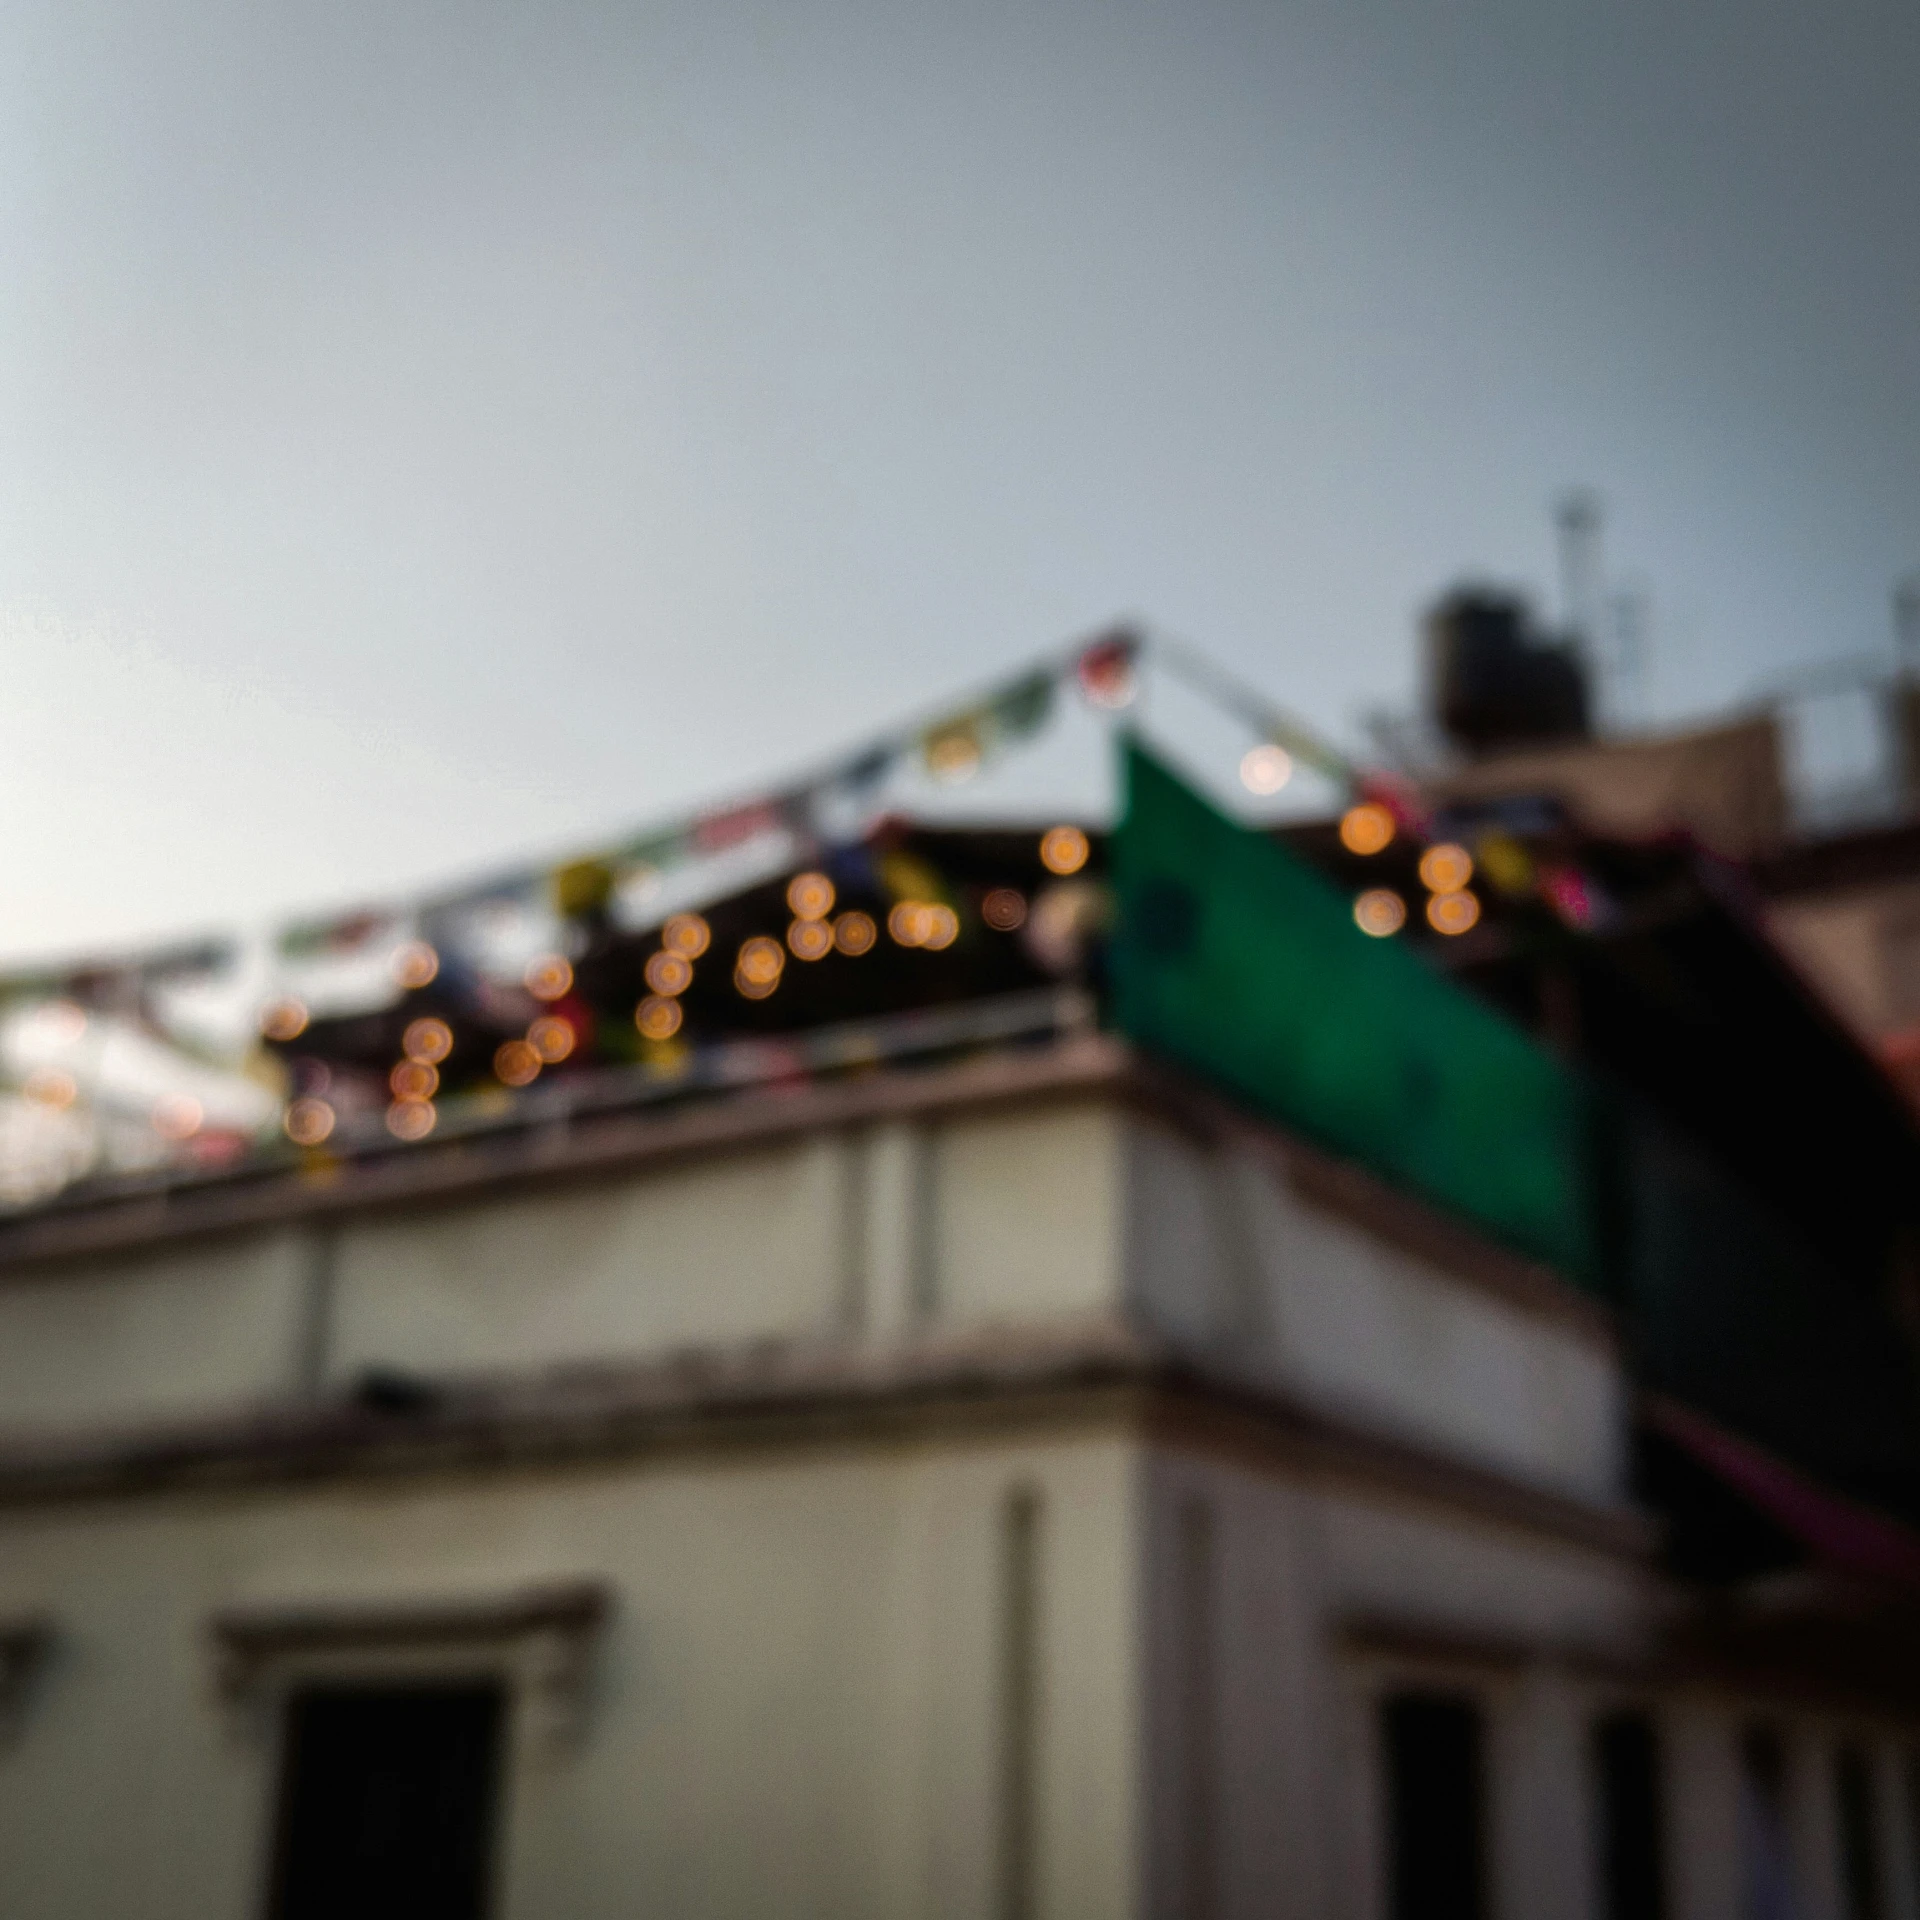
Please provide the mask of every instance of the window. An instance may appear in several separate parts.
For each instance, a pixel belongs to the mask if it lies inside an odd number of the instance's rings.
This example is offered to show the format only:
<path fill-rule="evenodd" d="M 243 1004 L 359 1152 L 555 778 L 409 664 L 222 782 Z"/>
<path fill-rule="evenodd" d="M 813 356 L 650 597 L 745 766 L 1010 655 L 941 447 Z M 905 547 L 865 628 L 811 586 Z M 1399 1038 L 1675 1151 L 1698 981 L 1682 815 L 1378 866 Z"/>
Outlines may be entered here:
<path fill-rule="evenodd" d="M 1845 1920 L 1883 1920 L 1881 1855 L 1871 1766 L 1866 1753 L 1859 1746 L 1847 1745 L 1835 1754 L 1834 1783 L 1840 1856 L 1839 1861 Z"/>
<path fill-rule="evenodd" d="M 1747 1920 L 1792 1920 L 1798 1909 L 1788 1833 L 1786 1794 L 1786 1756 L 1781 1736 L 1770 1727 L 1750 1729 L 1741 1742 L 1740 1836 L 1743 1859 L 1743 1913 Z"/>
<path fill-rule="evenodd" d="M 1597 1851 L 1601 1882 L 1601 1912 L 1607 1920 L 1662 1920 L 1665 1910 L 1660 1758 L 1656 1733 L 1644 1714 L 1624 1712 L 1606 1716 L 1594 1728 L 1594 1756 L 1597 1790 Z"/>
<path fill-rule="evenodd" d="M 1382 1706 L 1382 1731 L 1387 1779 L 1389 1910 L 1393 1920 L 1480 1920 L 1486 1908 L 1482 1716 L 1470 1700 L 1434 1694 L 1408 1693 L 1389 1698 Z"/>
<path fill-rule="evenodd" d="M 504 1714 L 501 1689 L 485 1684 L 354 1689 L 314 1688 L 295 1693 L 288 1704 L 279 1836 L 270 1913 L 282 1920 L 484 1920 Z"/>

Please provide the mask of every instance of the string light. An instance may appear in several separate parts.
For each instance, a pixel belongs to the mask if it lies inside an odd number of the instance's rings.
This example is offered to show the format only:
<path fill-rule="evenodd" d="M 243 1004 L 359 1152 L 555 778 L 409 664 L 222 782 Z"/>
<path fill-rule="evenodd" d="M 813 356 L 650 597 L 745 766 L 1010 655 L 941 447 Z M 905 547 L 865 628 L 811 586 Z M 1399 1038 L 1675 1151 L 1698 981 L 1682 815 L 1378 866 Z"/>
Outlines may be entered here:
<path fill-rule="evenodd" d="M 984 921 L 990 928 L 1000 932 L 1013 932 L 1025 922 L 1027 915 L 1027 900 L 1018 890 L 1011 888 L 995 888 L 987 894 L 981 904 L 981 914 Z"/>
<path fill-rule="evenodd" d="M 319 1098 L 307 1097 L 292 1101 L 282 1121 L 285 1131 L 294 1144 L 304 1147 L 319 1146 L 333 1133 L 337 1118 L 335 1111 L 329 1103 Z"/>
<path fill-rule="evenodd" d="M 833 925 L 834 944 L 844 954 L 856 957 L 869 952 L 877 942 L 878 930 L 871 916 L 857 909 L 841 914 Z"/>
<path fill-rule="evenodd" d="M 748 999 L 765 998 L 776 989 L 784 968 L 786 956 L 780 944 L 767 936 L 753 936 L 743 943 L 737 954 L 734 978 L 735 987 Z"/>
<path fill-rule="evenodd" d="M 1292 758 L 1284 749 L 1273 743 L 1262 743 L 1249 750 L 1241 759 L 1239 771 L 1242 784 L 1253 794 L 1269 797 L 1286 786 L 1293 772 Z"/>
<path fill-rule="evenodd" d="M 403 1099 L 391 1104 L 386 1115 L 386 1125 L 396 1138 L 409 1143 L 423 1140 L 433 1131 L 437 1121 L 437 1110 L 429 1100 Z"/>
<path fill-rule="evenodd" d="M 185 1141 L 200 1131 L 204 1118 L 201 1102 L 189 1095 L 177 1093 L 164 1096 L 156 1102 L 151 1111 L 150 1119 L 153 1129 L 164 1138 L 174 1141 Z"/>
<path fill-rule="evenodd" d="M 435 1065 L 445 1060 L 453 1049 L 453 1034 L 446 1022 L 436 1017 L 426 1017 L 410 1022 L 403 1034 L 402 1049 L 407 1058 Z"/>
<path fill-rule="evenodd" d="M 543 1063 L 551 1065 L 566 1060 L 575 1049 L 577 1037 L 569 1021 L 550 1016 L 537 1019 L 528 1028 L 526 1038 Z"/>
<path fill-rule="evenodd" d="M 525 1039 L 513 1039 L 502 1044 L 496 1051 L 493 1064 L 495 1077 L 508 1087 L 520 1088 L 531 1084 L 541 1072 L 543 1063 L 536 1049 Z"/>
<path fill-rule="evenodd" d="M 835 943 L 833 929 L 820 919 L 797 919 L 790 924 L 787 934 L 787 945 L 796 958 L 806 962 L 818 961 L 832 951 Z"/>
<path fill-rule="evenodd" d="M 1351 853 L 1362 856 L 1378 854 L 1393 842 L 1396 830 L 1394 818 L 1390 811 L 1377 803 L 1365 802 L 1351 808 L 1341 817 L 1339 836 L 1344 847 Z"/>
<path fill-rule="evenodd" d="M 959 920 L 954 910 L 945 904 L 933 903 L 926 908 L 920 945 L 927 950 L 942 950 L 952 945 L 959 933 Z"/>
<path fill-rule="evenodd" d="M 435 979 L 440 969 L 440 956 L 432 945 L 422 940 L 412 940 L 398 948 L 392 958 L 391 969 L 396 983 L 405 990 L 417 990 L 425 987 Z"/>
<path fill-rule="evenodd" d="M 574 983 L 574 973 L 571 963 L 562 955 L 546 954 L 529 963 L 524 976 L 526 988 L 535 998 L 547 1002 L 559 1000 L 569 992 Z"/>
<path fill-rule="evenodd" d="M 1355 922 L 1362 932 L 1378 939 L 1398 933 L 1405 923 L 1407 915 L 1405 901 L 1392 889 L 1378 888 L 1365 891 L 1355 900 L 1353 912 Z"/>
<path fill-rule="evenodd" d="M 271 1002 L 263 1008 L 259 1017 L 259 1029 L 264 1038 L 277 1043 L 287 1043 L 299 1037 L 308 1028 L 310 1017 L 307 1007 L 297 999 L 286 997 Z"/>
<path fill-rule="evenodd" d="M 1050 828 L 1042 837 L 1039 850 L 1042 863 L 1053 874 L 1064 877 L 1079 872 L 1085 865 L 1091 852 L 1087 835 L 1077 826 L 1063 824 Z"/>
<path fill-rule="evenodd" d="M 808 871 L 794 876 L 786 890 L 787 904 L 796 918 L 803 921 L 823 920 L 831 911 L 836 901 L 836 890 L 830 878 L 823 873 Z"/>
<path fill-rule="evenodd" d="M 396 1064 L 389 1076 L 390 1089 L 395 1099 L 430 1100 L 439 1089 L 440 1077 L 436 1067 L 424 1061 L 408 1058 Z"/>
<path fill-rule="evenodd" d="M 929 772 L 938 780 L 948 783 L 962 782 L 978 771 L 982 758 L 980 745 L 969 730 L 957 728 L 931 739 L 926 748 L 926 759 Z"/>
<path fill-rule="evenodd" d="M 683 1009 L 677 999 L 649 996 L 640 1002 L 635 1013 L 635 1025 L 645 1039 L 658 1042 L 670 1039 L 680 1030 L 683 1022 Z"/>
<path fill-rule="evenodd" d="M 691 963 L 683 954 L 664 948 L 649 957 L 644 969 L 646 982 L 654 994 L 671 998 L 683 992 L 692 982 L 694 971 Z"/>
<path fill-rule="evenodd" d="M 700 958 L 707 950 L 712 937 L 708 922 L 697 913 L 680 913 L 672 916 L 664 924 L 661 937 L 663 947 L 691 961 Z"/>
<path fill-rule="evenodd" d="M 1429 847 L 1421 857 L 1418 870 L 1422 882 L 1433 894 L 1450 894 L 1465 888 L 1473 876 L 1474 864 L 1471 856 L 1465 848 L 1455 843 L 1443 842 Z"/>
<path fill-rule="evenodd" d="M 1434 930 L 1444 935 L 1457 936 L 1468 932 L 1481 918 L 1480 902 L 1471 891 L 1462 889 L 1433 894 L 1427 903 L 1426 916 Z"/>

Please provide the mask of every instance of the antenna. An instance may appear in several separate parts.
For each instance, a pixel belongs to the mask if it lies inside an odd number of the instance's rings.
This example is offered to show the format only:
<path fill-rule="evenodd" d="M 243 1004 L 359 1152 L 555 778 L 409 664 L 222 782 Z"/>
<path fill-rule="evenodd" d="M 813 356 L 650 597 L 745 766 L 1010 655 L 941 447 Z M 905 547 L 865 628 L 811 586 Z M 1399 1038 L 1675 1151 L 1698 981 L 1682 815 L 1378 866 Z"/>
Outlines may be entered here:
<path fill-rule="evenodd" d="M 1555 504 L 1554 515 L 1557 532 L 1564 628 L 1580 649 L 1590 654 L 1598 636 L 1603 510 L 1599 496 L 1589 488 L 1574 488 L 1563 494 Z"/>
<path fill-rule="evenodd" d="M 1892 603 L 1896 658 L 1900 676 L 1907 679 L 1920 679 L 1920 572 L 1913 572 L 1900 579 L 1893 588 Z"/>

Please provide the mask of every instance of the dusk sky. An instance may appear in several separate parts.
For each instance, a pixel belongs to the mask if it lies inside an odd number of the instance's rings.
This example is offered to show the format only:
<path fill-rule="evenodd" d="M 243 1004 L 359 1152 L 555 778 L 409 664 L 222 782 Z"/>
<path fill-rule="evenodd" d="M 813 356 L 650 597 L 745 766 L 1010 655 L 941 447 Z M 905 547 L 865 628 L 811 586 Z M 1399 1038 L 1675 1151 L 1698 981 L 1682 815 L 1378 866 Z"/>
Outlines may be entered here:
<path fill-rule="evenodd" d="M 1125 612 L 1163 622 L 1344 740 L 1369 706 L 1414 698 L 1416 610 L 1464 572 L 1552 592 L 1551 501 L 1576 481 L 1605 497 L 1611 566 L 1652 605 L 1651 709 L 1663 721 L 1724 709 L 1795 665 L 1889 646 L 1889 588 L 1920 561 L 1920 10 L 1914 6 L 1280 0 L 1264 5 L 773 4 L 166 6 L 15 0 L 0 9 L 0 731 L 0 955 L 57 953 L 349 901 L 554 848 L 760 782 Z"/>

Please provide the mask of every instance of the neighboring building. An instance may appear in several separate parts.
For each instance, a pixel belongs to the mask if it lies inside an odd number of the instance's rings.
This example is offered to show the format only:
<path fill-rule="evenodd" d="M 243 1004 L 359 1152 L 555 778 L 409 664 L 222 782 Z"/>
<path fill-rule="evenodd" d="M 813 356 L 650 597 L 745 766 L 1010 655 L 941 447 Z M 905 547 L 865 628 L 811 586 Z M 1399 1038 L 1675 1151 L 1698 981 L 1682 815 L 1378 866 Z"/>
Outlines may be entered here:
<path fill-rule="evenodd" d="M 169 1184 L 77 1190 L 0 1224 L 0 1908 L 12 1920 L 403 1912 L 529 1920 L 564 1916 L 1672 1916 L 1888 1920 L 1920 1913 L 1915 1446 L 1886 1277 L 1849 1253 L 1844 1199 L 1800 1209 L 1887 1371 L 1853 1378 L 1846 1344 L 1788 1355 L 1748 1338 L 1736 1302 L 1694 1290 L 1698 1197 L 1723 1195 L 1686 1154 L 1706 1153 L 1747 1207 L 1760 1163 L 1708 1091 L 1690 1113 L 1631 1082 L 1683 1137 L 1671 1166 L 1624 1124 L 1620 1193 L 1668 1209 L 1613 1224 L 1432 1152 L 1457 1066 L 1481 1090 L 1438 1145 L 1483 1138 L 1544 1178 L 1589 1160 L 1581 1085 L 1390 942 L 1365 943 L 1345 897 L 1258 837 L 1168 814 L 1113 848 L 1123 921 L 1114 946 L 1037 985 L 1011 959 L 982 962 L 992 990 L 764 1037 L 698 1092 L 660 1079 L 497 1127 Z M 1408 1047 L 1360 1146 L 1335 1153 L 1246 1090 L 1301 1029 L 1275 988 L 1326 914 L 1354 945 L 1324 950 Z M 1768 1004 L 1823 1087 L 1866 1071 L 1844 1036 L 1785 994 Z M 1797 1363 L 1819 1390 L 1775 1432 L 1742 1425 L 1740 1392 L 1784 1392 Z M 1854 1117 L 1857 1149 L 1920 1171 L 1897 1106 Z M 1690 1398 L 1705 1352 L 1745 1355 L 1767 1377 Z M 1214 1073 L 1177 1041 L 1191 1012 L 1245 1056 Z M 1741 981 L 1768 971 L 1737 919 L 1713 923 Z M 1508 1088 L 1575 1130 L 1517 1141 Z M 1795 1267 L 1764 1303 L 1797 1339 Z M 1644 952 L 1595 961 L 1594 980 L 1634 980 Z M 1556 1261 L 1514 1250 L 1531 1233 L 1566 1245 Z"/>

